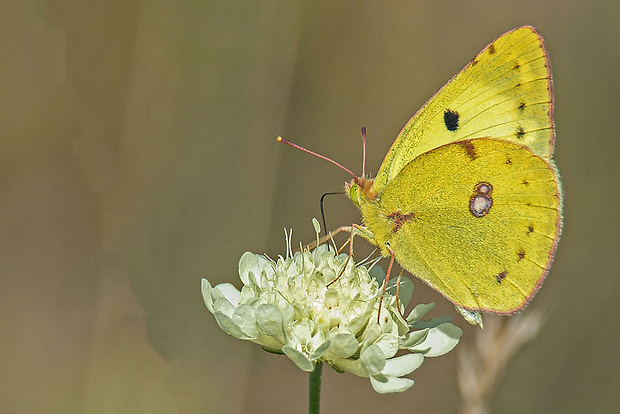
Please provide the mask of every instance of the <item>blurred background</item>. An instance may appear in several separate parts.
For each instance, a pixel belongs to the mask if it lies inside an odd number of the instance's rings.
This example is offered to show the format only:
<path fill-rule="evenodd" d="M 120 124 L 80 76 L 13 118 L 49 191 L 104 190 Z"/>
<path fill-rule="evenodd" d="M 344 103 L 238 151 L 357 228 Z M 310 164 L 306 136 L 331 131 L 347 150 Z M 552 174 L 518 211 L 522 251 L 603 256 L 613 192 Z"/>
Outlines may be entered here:
<path fill-rule="evenodd" d="M 229 281 L 240 287 L 236 265 L 244 250 L 276 256 L 285 252 L 283 227 L 292 228 L 294 244 L 313 240 L 312 217 L 319 217 L 319 198 L 324 192 L 340 190 L 348 176 L 330 164 L 275 142 L 279 134 L 361 172 L 360 126 L 368 127 L 368 172 L 375 172 L 397 133 L 416 110 L 488 43 L 509 29 L 526 24 L 535 25 L 546 41 L 555 80 L 557 138 L 555 157 L 565 187 L 565 229 L 551 274 L 530 307 L 544 310 L 546 322 L 537 338 L 518 353 L 490 398 L 491 413 L 613 413 L 620 405 L 619 217 L 618 213 L 620 77 L 620 3 L 603 0 L 495 1 L 148 1 L 2 0 L 0 20 L 0 413 L 304 413 L 307 405 L 307 376 L 287 358 L 268 354 L 252 343 L 235 340 L 220 330 L 202 302 L 199 279 L 206 276 L 213 284 Z M 376 395 L 368 380 L 324 369 L 322 412 L 458 412 L 461 403 L 457 382 L 458 348 L 472 343 L 479 330 L 465 323 L 445 300 L 416 280 L 415 303 L 437 301 L 433 316 L 449 314 L 465 332 L 456 351 L 437 359 L 429 359 L 412 375 L 417 385 L 398 395 Z M 359 221 L 359 215 L 345 197 L 332 197 L 325 202 L 330 228 Z"/>

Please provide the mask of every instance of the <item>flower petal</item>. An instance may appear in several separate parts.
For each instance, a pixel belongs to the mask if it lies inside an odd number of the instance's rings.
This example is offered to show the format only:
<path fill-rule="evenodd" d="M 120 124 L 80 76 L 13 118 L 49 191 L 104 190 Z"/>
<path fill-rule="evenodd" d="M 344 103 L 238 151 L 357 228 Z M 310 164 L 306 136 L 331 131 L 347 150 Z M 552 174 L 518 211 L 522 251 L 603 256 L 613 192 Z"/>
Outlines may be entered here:
<path fill-rule="evenodd" d="M 457 344 L 462 334 L 462 330 L 456 326 L 449 323 L 444 323 L 435 328 L 431 328 L 426 339 L 420 344 L 409 349 L 413 352 L 421 352 L 428 357 L 434 357 L 443 355 L 453 349 Z"/>
<path fill-rule="evenodd" d="M 201 290 L 203 298 L 204 303 L 208 310 L 212 313 L 214 313 L 212 293 L 212 287 L 208 280 L 204 278 L 202 278 L 201 283 Z"/>
<path fill-rule="evenodd" d="M 214 316 L 218 325 L 223 330 L 232 336 L 238 339 L 245 339 L 245 336 L 242 331 L 240 327 L 233 321 L 231 317 L 230 317 L 224 313 L 218 311 L 214 311 Z"/>
<path fill-rule="evenodd" d="M 357 360 L 341 358 L 337 358 L 333 360 L 333 364 L 337 366 L 341 371 L 345 371 L 361 377 L 368 378 L 369 374 L 359 359 Z"/>
<path fill-rule="evenodd" d="M 398 338 L 394 335 L 390 333 L 386 333 L 386 334 L 381 335 L 381 337 L 374 343 L 379 346 L 383 352 L 385 358 L 392 358 L 398 351 Z"/>
<path fill-rule="evenodd" d="M 414 385 L 414 381 L 408 378 L 389 377 L 379 378 L 372 376 L 370 378 L 371 384 L 375 390 L 377 392 L 381 394 L 400 392 L 404 391 L 408 389 Z"/>
<path fill-rule="evenodd" d="M 314 361 L 318 359 L 323 356 L 330 346 L 330 342 L 331 341 L 327 340 L 318 345 L 314 351 L 310 356 L 310 360 Z"/>
<path fill-rule="evenodd" d="M 410 349 L 420 344 L 425 340 L 428 335 L 429 329 L 425 329 L 417 331 L 413 331 L 405 335 L 400 347 L 406 349 Z"/>
<path fill-rule="evenodd" d="M 249 276 L 249 272 L 254 272 L 255 277 L 260 275 L 260 272 L 256 255 L 250 252 L 245 252 L 242 256 L 239 261 L 239 275 L 242 282 L 246 285 L 250 284 Z"/>
<path fill-rule="evenodd" d="M 385 354 L 381 348 L 377 345 L 373 344 L 363 351 L 359 359 L 370 376 L 380 374 L 385 366 L 386 360 Z"/>
<path fill-rule="evenodd" d="M 398 357 L 392 358 L 387 360 L 385 367 L 382 372 L 384 375 L 394 377 L 400 377 L 409 374 L 421 366 L 424 361 L 424 356 L 418 352 L 413 354 L 406 354 Z"/>
<path fill-rule="evenodd" d="M 416 306 L 414 308 L 407 317 L 406 319 L 409 324 L 411 324 L 421 319 L 427 312 L 431 310 L 435 307 L 435 303 L 433 302 L 428 304 L 419 304 Z"/>
<path fill-rule="evenodd" d="M 282 347 L 282 351 L 302 370 L 308 372 L 312 372 L 314 369 L 314 365 L 303 353 L 292 347 L 287 344 Z"/>
<path fill-rule="evenodd" d="M 259 334 L 258 330 L 258 326 L 256 318 L 256 309 L 248 304 L 241 304 L 235 311 L 232 316 L 232 320 L 238 325 L 245 335 L 247 339 L 256 339 Z"/>
<path fill-rule="evenodd" d="M 214 300 L 217 297 L 223 297 L 227 299 L 235 308 L 238 306 L 239 301 L 240 291 L 235 288 L 232 284 L 228 283 L 222 283 L 214 287 L 212 292 L 214 296 Z"/>
<path fill-rule="evenodd" d="M 359 348 L 359 344 L 356 338 L 352 333 L 348 332 L 335 332 L 337 333 L 329 334 L 329 338 L 331 342 L 331 345 L 329 349 L 329 354 L 337 358 L 347 358 L 354 354 L 357 350 Z"/>
<path fill-rule="evenodd" d="M 213 304 L 214 310 L 216 312 L 218 312 L 224 314 L 230 318 L 232 318 L 233 315 L 236 309 L 225 297 L 220 297 L 215 300 Z"/>
<path fill-rule="evenodd" d="M 257 307 L 256 318 L 260 330 L 266 335 L 271 336 L 284 343 L 286 343 L 283 325 L 283 315 L 279 308 L 274 305 L 268 304 L 264 304 Z"/>

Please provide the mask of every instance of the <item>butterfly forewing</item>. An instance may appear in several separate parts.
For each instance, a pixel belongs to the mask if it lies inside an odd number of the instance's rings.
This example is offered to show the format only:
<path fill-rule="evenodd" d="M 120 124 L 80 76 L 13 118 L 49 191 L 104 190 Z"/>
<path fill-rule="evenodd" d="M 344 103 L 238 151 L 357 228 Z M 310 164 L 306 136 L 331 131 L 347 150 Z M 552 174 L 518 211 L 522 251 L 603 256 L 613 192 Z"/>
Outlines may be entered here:
<path fill-rule="evenodd" d="M 404 167 L 416 157 L 436 147 L 460 140 L 487 137 L 513 142 L 526 146 L 535 154 L 546 159 L 551 156 L 554 138 L 552 115 L 553 101 L 551 76 L 546 52 L 541 38 L 532 27 L 525 26 L 506 33 L 490 44 L 423 106 L 411 119 L 399 134 L 383 162 L 373 184 L 371 191 L 380 196 L 390 180 L 394 179 Z"/>

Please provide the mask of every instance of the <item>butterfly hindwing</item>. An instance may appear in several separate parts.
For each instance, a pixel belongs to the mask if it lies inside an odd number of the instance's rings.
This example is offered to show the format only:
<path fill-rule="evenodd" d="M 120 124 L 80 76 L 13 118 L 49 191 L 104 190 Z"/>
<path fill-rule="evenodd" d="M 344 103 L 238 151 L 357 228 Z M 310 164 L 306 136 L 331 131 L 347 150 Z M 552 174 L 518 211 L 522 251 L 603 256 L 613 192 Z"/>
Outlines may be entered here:
<path fill-rule="evenodd" d="M 397 261 L 407 270 L 427 283 L 462 308 L 500 313 L 510 313 L 522 308 L 536 291 L 547 273 L 556 248 L 561 219 L 561 193 L 554 166 L 522 146 L 498 140 L 476 139 L 448 144 L 423 154 L 411 162 L 389 183 L 380 199 L 366 212 L 367 224 L 372 230 L 379 245 L 386 244 L 394 251 Z"/>

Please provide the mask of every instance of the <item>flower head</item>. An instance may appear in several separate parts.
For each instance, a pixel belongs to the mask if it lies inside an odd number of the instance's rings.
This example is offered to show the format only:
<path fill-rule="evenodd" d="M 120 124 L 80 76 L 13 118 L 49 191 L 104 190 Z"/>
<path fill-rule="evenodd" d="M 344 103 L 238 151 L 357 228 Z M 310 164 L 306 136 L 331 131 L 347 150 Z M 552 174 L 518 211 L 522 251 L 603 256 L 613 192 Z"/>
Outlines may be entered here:
<path fill-rule="evenodd" d="M 388 290 L 382 297 L 382 288 L 375 278 L 371 277 L 366 266 L 357 265 L 344 254 L 337 254 L 333 248 L 324 243 L 313 250 L 306 249 L 293 253 L 287 240 L 287 255 L 275 261 L 263 256 L 246 252 L 239 261 L 239 273 L 243 286 L 239 292 L 232 284 L 224 283 L 213 287 L 206 279 L 202 279 L 202 292 L 205 304 L 223 330 L 234 337 L 255 342 L 268 351 L 286 354 L 302 370 L 311 372 L 317 362 L 325 362 L 340 372 L 345 371 L 370 379 L 374 389 L 381 393 L 404 391 L 413 385 L 413 380 L 403 377 L 418 368 L 426 357 L 442 355 L 455 347 L 463 331 L 441 318 L 429 321 L 421 321 L 422 316 L 435 305 L 417 305 L 405 320 L 401 315 L 402 305 Z M 408 350 L 407 354 L 396 356 L 399 350 Z"/>

